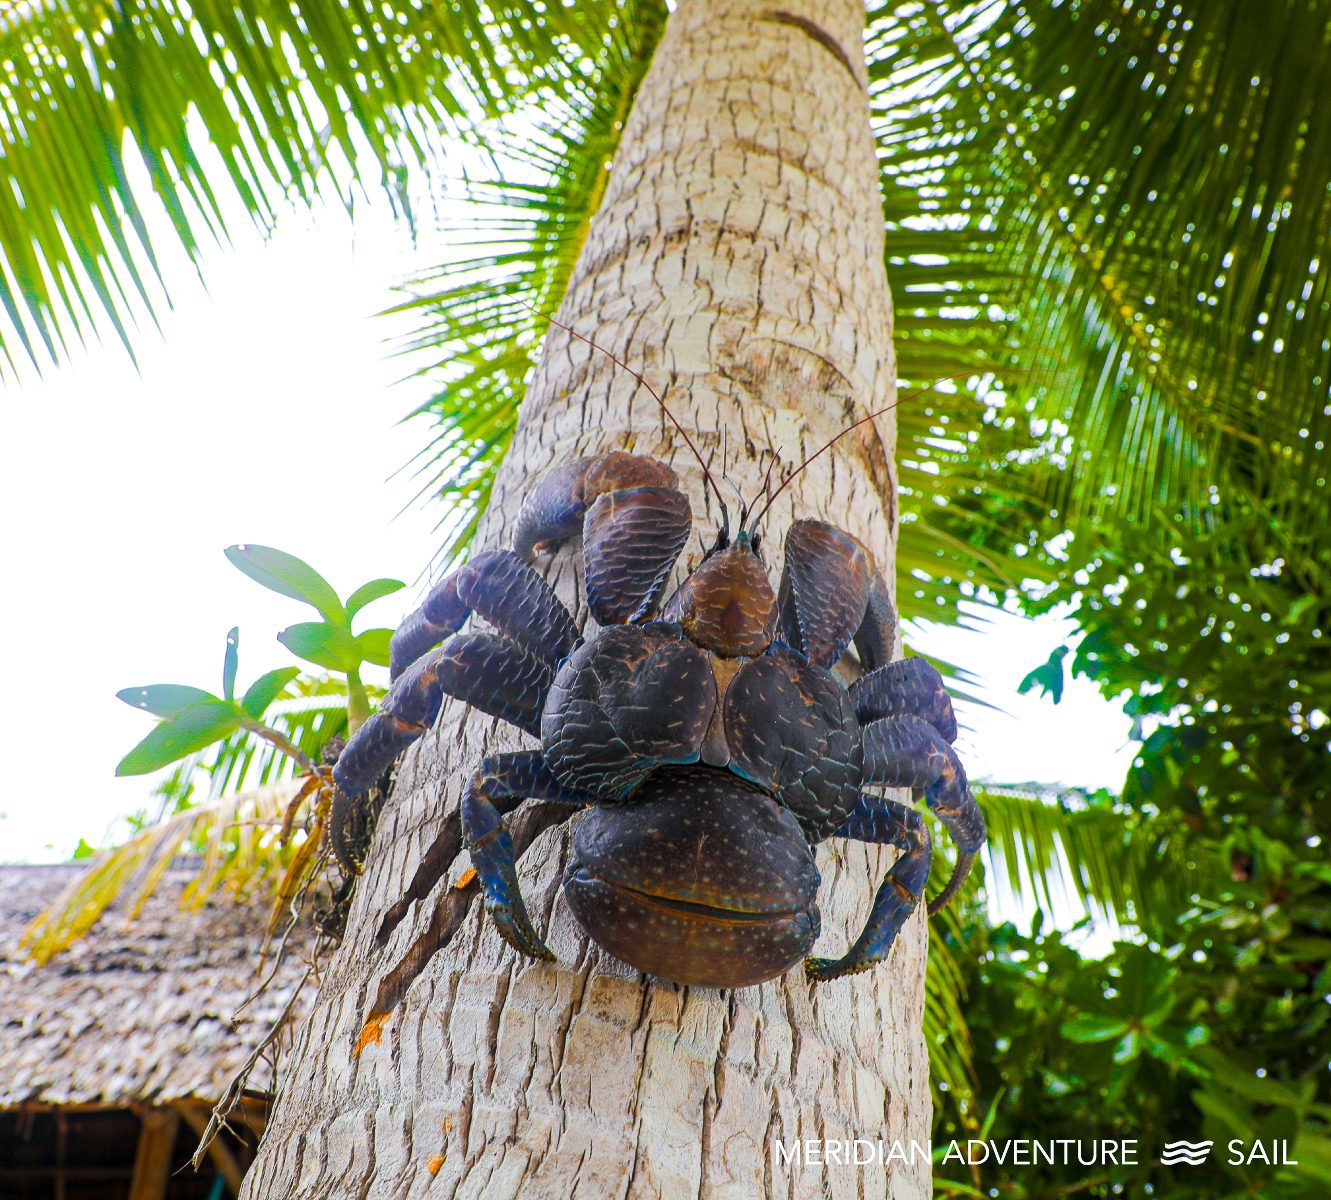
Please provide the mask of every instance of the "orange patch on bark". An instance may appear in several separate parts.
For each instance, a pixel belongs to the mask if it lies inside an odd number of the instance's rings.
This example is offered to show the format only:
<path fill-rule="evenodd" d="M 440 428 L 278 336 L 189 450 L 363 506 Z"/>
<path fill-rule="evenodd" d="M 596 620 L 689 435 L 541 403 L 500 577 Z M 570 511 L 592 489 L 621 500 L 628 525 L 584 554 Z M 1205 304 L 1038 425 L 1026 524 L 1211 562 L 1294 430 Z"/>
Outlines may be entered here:
<path fill-rule="evenodd" d="M 462 890 L 471 884 L 477 878 L 477 873 L 475 869 L 469 867 L 461 874 L 453 886 L 455 890 Z"/>
<path fill-rule="evenodd" d="M 363 1050 L 369 1046 L 380 1044 L 384 1028 L 392 1014 L 388 1012 L 372 1012 L 367 1016 L 359 1035 L 354 1050 L 355 1057 L 359 1057 Z"/>
<path fill-rule="evenodd" d="M 431 1176 L 436 1176 L 444 1163 L 446 1156 L 441 1154 L 441 1155 L 432 1156 L 428 1161 L 427 1168 Z"/>

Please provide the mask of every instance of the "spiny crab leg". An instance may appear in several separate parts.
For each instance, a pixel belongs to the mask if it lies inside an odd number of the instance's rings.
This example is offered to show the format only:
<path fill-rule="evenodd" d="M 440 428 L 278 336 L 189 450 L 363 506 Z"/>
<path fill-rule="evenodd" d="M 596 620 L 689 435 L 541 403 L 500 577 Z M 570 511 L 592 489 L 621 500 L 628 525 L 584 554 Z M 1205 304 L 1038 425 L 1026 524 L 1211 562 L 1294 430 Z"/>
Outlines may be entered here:
<path fill-rule="evenodd" d="M 522 954 L 552 962 L 555 957 L 534 930 L 520 891 L 512 842 L 502 818 L 530 798 L 570 805 L 570 813 L 595 801 L 591 795 L 563 786 L 553 775 L 539 751 L 523 751 L 484 758 L 463 795 L 461 809 L 464 841 L 484 891 L 485 907 L 505 940 Z"/>
<path fill-rule="evenodd" d="M 918 811 L 882 797 L 861 793 L 856 807 L 834 835 L 870 843 L 893 845 L 902 851 L 878 890 L 864 929 L 846 955 L 839 959 L 810 957 L 804 962 L 807 978 L 820 982 L 863 971 L 886 959 L 899 932 L 920 901 L 928 879 L 932 858 L 932 845 L 926 825 Z"/>
<path fill-rule="evenodd" d="M 395 680 L 414 662 L 446 638 L 458 632 L 474 612 L 533 655 L 554 663 L 570 651 L 579 636 L 573 618 L 543 578 L 526 562 L 510 549 L 480 553 L 435 586 L 420 607 L 405 617 L 391 641 L 391 674 Z"/>
<path fill-rule="evenodd" d="M 943 892 L 929 903 L 930 916 L 936 914 L 954 897 L 985 841 L 985 825 L 982 813 L 969 788 L 965 772 L 951 745 L 926 720 L 910 714 L 883 718 L 870 724 L 864 732 L 864 782 L 924 790 L 927 805 L 940 819 L 958 846 L 958 862 Z"/>

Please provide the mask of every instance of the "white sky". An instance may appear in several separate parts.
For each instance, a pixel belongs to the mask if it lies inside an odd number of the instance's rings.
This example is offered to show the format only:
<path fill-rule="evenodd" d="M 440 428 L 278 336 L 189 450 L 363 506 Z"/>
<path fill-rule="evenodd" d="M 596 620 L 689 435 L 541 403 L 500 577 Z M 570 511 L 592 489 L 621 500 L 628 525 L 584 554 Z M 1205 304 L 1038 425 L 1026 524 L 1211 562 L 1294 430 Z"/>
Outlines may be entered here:
<path fill-rule="evenodd" d="M 114 699 L 117 689 L 136 684 L 177 681 L 219 691 L 224 636 L 232 624 L 241 626 L 239 686 L 290 660 L 273 635 L 312 611 L 261 589 L 229 565 L 221 550 L 238 541 L 273 545 L 305 557 L 343 593 L 377 575 L 415 581 L 435 548 L 439 509 L 414 505 L 395 518 L 415 491 L 409 478 L 392 476 L 422 444 L 425 426 L 395 423 L 429 392 L 422 383 L 393 384 L 403 369 L 387 353 L 388 322 L 372 315 L 391 301 L 391 287 L 423 262 L 381 203 L 359 206 L 354 226 L 336 205 L 289 218 L 266 245 L 253 233 L 207 255 L 208 292 L 180 266 L 170 270 L 176 309 L 137 339 L 141 373 L 112 342 L 76 354 L 70 365 L 5 386 L 0 471 L 7 563 L 0 595 L 1 726 L 5 751 L 0 798 L 0 861 L 65 859 L 81 838 L 102 842 L 122 815 L 147 805 L 151 781 L 114 779 L 115 762 L 151 727 L 149 718 Z M 1061 705 L 1015 694 L 1018 681 L 1071 633 L 1071 622 L 1002 616 L 983 634 L 936 626 L 913 641 L 914 647 L 963 664 L 985 679 L 988 698 L 1007 712 L 964 711 L 961 751 L 975 777 L 1118 787 L 1131 760 L 1127 719 L 1083 681 L 1071 684 Z M 414 587 L 367 609 L 365 623 L 393 625 L 417 599 Z"/>

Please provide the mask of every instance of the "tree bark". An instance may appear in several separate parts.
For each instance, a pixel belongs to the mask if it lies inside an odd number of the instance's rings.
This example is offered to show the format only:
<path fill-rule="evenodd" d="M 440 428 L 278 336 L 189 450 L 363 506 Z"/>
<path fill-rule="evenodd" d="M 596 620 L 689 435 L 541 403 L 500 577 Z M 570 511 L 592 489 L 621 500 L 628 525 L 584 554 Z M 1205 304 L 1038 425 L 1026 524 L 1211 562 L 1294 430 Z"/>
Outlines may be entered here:
<path fill-rule="evenodd" d="M 887 965 L 815 989 L 796 970 L 770 984 L 728 993 L 648 981 L 587 941 L 557 893 L 568 847 L 568 826 L 540 833 L 520 867 L 533 918 L 560 959 L 554 966 L 518 958 L 473 903 L 451 940 L 409 990 L 377 1045 L 353 1051 L 378 983 L 429 923 L 434 897 L 418 905 L 380 954 L 372 933 L 405 886 L 480 755 L 522 744 L 512 729 L 448 703 L 434 732 L 406 756 L 357 893 L 347 935 L 294 1049 L 271 1123 L 246 1184 L 246 1197 L 585 1197 L 928 1196 L 929 1162 L 818 1166 L 785 1162 L 774 1146 L 806 1139 L 926 1140 L 930 1117 L 927 1056 L 921 1032 L 926 935 L 922 910 L 905 928 Z M 892 395 L 895 378 L 880 196 L 862 53 L 863 8 L 854 0 L 685 0 L 673 16 L 626 127 L 601 210 L 586 242 L 560 316 L 646 374 L 717 470 L 725 441 L 729 477 L 752 498 L 774 450 L 788 467 Z M 562 331 L 551 329 L 478 545 L 501 545 L 533 476 L 575 456 L 620 447 L 670 460 L 691 492 L 697 528 L 710 543 L 718 517 L 687 449 L 634 378 Z M 891 416 L 846 436 L 786 490 L 766 521 L 767 558 L 776 576 L 785 529 L 796 514 L 827 519 L 860 536 L 892 578 L 896 520 Z M 893 852 L 832 842 L 820 848 L 823 954 L 839 954 L 860 929 Z M 549 562 L 548 576 L 581 619 L 577 553 L 566 548 Z"/>

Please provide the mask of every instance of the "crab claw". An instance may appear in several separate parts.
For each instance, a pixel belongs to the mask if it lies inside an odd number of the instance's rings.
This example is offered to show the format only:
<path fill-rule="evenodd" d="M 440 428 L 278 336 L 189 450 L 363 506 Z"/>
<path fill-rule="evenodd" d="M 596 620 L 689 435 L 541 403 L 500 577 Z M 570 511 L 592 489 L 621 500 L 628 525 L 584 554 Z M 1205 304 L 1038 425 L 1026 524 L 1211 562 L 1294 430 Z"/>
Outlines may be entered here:
<path fill-rule="evenodd" d="M 530 494 L 517 519 L 513 540 L 515 554 L 529 562 L 538 549 L 551 548 L 576 535 L 582 535 L 585 587 L 590 610 L 600 626 L 638 622 L 655 613 L 668 578 L 687 537 L 691 521 L 689 502 L 671 468 L 653 459 L 617 450 L 563 465 L 545 475 Z"/>

